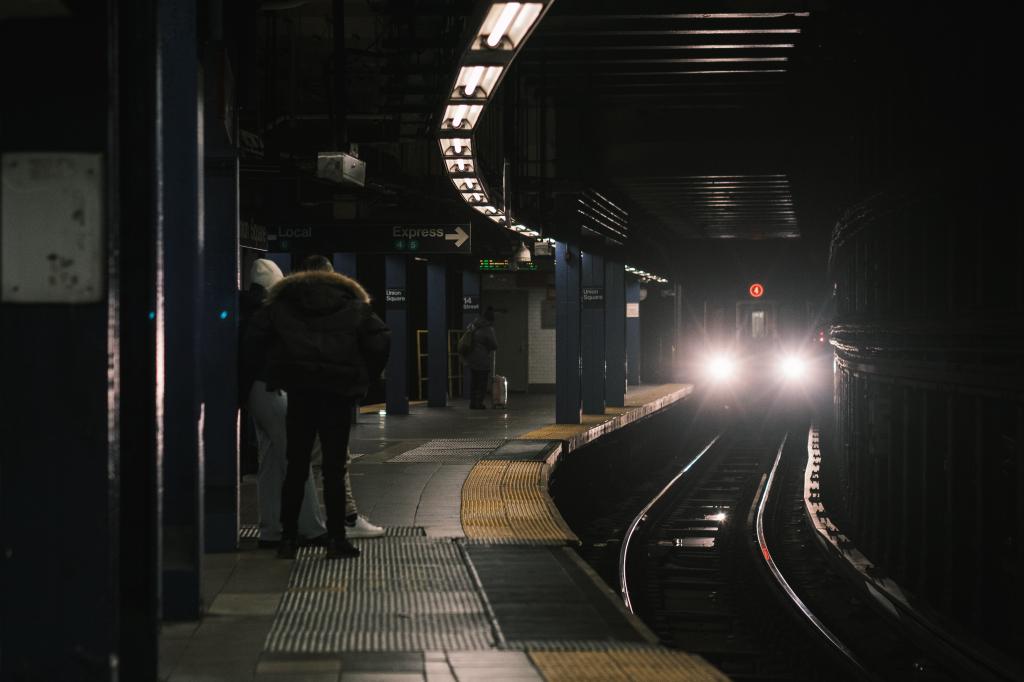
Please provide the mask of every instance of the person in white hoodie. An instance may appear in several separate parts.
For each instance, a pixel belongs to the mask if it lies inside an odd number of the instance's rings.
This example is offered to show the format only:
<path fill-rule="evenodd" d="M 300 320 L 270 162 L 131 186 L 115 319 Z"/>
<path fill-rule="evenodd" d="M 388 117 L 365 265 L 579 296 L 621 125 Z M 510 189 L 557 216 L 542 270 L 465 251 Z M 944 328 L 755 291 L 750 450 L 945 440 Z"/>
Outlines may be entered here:
<path fill-rule="evenodd" d="M 240 371 L 239 399 L 245 400 L 255 423 L 258 449 L 258 470 L 257 481 L 259 517 L 258 540 L 261 547 L 272 547 L 278 544 L 282 536 L 281 513 L 281 493 L 287 467 L 286 450 L 286 435 L 287 395 L 281 390 L 269 391 L 266 382 L 266 359 L 242 352 L 243 361 Z M 244 338 L 245 329 L 251 316 L 262 306 L 268 290 L 285 277 L 277 264 L 268 259 L 256 259 L 251 267 L 251 285 L 248 291 L 243 292 L 240 307 L 240 338 Z M 327 532 L 325 519 L 320 506 L 313 476 L 308 476 L 298 522 L 298 531 L 304 541 L 317 543 L 325 541 Z"/>

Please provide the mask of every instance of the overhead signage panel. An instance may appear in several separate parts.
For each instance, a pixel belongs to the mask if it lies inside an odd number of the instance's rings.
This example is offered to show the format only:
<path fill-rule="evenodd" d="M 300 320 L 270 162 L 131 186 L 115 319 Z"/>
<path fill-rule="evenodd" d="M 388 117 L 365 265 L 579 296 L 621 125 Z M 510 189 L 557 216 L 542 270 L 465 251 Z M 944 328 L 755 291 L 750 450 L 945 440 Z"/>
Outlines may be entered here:
<path fill-rule="evenodd" d="M 472 228 L 470 223 L 450 224 L 390 224 L 369 223 L 338 225 L 276 225 L 267 228 L 267 238 L 271 246 L 271 250 L 284 251 L 296 248 L 316 248 L 328 252 L 372 253 L 449 254 L 468 255 L 472 253 Z"/>

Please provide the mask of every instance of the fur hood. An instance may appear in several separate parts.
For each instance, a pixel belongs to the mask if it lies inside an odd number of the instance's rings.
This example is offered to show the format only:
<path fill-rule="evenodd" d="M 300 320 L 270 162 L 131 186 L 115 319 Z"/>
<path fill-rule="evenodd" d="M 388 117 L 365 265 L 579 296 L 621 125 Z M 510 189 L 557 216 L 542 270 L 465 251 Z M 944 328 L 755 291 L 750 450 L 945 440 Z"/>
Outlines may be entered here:
<path fill-rule="evenodd" d="M 364 303 L 370 303 L 370 297 L 363 287 L 355 280 L 337 272 L 313 271 L 302 271 L 288 276 L 270 288 L 266 303 L 271 304 L 277 301 L 287 302 L 305 308 L 317 308 L 334 307 L 348 298 Z"/>

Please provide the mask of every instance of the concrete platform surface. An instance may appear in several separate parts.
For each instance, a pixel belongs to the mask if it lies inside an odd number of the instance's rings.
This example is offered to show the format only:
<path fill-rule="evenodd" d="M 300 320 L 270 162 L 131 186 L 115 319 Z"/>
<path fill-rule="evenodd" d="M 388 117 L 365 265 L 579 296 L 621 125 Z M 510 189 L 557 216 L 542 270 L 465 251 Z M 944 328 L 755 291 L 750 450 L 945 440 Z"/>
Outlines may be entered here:
<path fill-rule="evenodd" d="M 204 570 L 205 617 L 198 623 L 166 624 L 161 641 L 161 679 L 169 682 L 229 680 L 298 680 L 348 682 L 510 680 L 726 680 L 702 659 L 659 647 L 650 631 L 629 613 L 571 547 L 576 540 L 547 495 L 548 475 L 559 459 L 591 441 L 681 400 L 691 391 L 688 385 L 669 385 L 630 391 L 624 408 L 611 408 L 602 416 L 587 416 L 579 426 L 550 425 L 554 396 L 513 396 L 507 410 L 468 410 L 463 404 L 441 409 L 415 405 L 408 416 L 361 414 L 351 439 L 353 488 L 361 513 L 389 530 L 384 538 L 353 540 L 363 553 L 358 559 L 326 562 L 318 548 L 303 548 L 295 561 L 277 560 L 270 549 L 256 549 L 250 528 L 236 553 L 207 555 Z M 255 493 L 249 484 L 243 496 Z"/>

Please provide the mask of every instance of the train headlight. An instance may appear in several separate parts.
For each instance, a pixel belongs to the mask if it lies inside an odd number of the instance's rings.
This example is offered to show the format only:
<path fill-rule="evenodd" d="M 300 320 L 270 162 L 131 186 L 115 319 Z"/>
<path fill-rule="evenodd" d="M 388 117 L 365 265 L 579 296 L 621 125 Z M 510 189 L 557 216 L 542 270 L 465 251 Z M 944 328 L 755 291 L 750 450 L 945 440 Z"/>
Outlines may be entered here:
<path fill-rule="evenodd" d="M 805 377 L 807 370 L 807 363 L 803 358 L 793 355 L 787 355 L 780 360 L 778 366 L 779 373 L 782 378 L 788 381 L 797 381 L 801 380 Z"/>
<path fill-rule="evenodd" d="M 719 355 L 710 359 L 707 367 L 709 376 L 713 381 L 720 382 L 725 382 L 731 380 L 735 373 L 736 369 L 736 365 L 732 358 L 723 355 Z"/>

